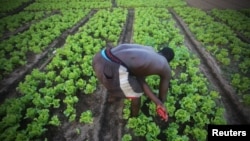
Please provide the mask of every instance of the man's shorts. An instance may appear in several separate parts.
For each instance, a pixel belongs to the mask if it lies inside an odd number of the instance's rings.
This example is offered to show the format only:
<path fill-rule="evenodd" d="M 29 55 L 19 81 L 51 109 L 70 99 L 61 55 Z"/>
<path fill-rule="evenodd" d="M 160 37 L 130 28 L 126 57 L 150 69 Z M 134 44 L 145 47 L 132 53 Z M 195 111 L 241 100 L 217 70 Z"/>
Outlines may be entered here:
<path fill-rule="evenodd" d="M 124 96 L 128 98 L 135 98 L 140 97 L 143 93 L 143 92 L 139 83 L 136 77 L 130 74 L 127 68 L 122 65 L 115 62 L 113 62 L 104 56 L 103 56 L 101 51 L 94 56 L 93 61 L 93 67 L 97 77 L 100 82 L 107 88 L 108 92 L 114 95 L 120 96 L 120 95 Z"/>

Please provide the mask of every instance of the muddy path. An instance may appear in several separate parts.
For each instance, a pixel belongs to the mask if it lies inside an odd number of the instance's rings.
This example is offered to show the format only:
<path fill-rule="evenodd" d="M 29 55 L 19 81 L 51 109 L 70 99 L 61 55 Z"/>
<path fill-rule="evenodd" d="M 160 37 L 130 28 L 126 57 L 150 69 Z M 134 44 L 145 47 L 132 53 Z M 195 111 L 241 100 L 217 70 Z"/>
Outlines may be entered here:
<path fill-rule="evenodd" d="M 133 30 L 134 13 L 134 9 L 128 9 L 127 21 L 126 22 L 121 35 L 119 40 L 119 44 L 126 43 L 131 43 Z"/>
<path fill-rule="evenodd" d="M 24 10 L 24 8 L 28 7 L 29 5 L 35 2 L 35 0 L 31 0 L 23 3 L 18 7 L 17 7 L 11 11 L 4 14 L 5 15 L 0 16 L 0 18 L 2 18 L 8 16 L 13 15 Z"/>
<path fill-rule="evenodd" d="M 235 9 L 237 10 L 246 8 L 250 8 L 250 1 L 248 0 L 186 0 L 187 4 L 190 6 L 199 8 L 205 10 L 210 10 L 214 8 L 223 9 Z"/>
<path fill-rule="evenodd" d="M 112 1 L 112 5 L 113 9 L 115 7 L 117 7 L 117 5 L 116 0 L 112 0 L 111 3 Z"/>
<path fill-rule="evenodd" d="M 78 115 L 87 110 L 91 110 L 93 114 L 94 120 L 92 124 L 79 123 L 79 116 L 77 117 L 75 121 L 71 122 L 61 114 L 62 112 L 62 108 L 58 109 L 57 110 L 52 112 L 58 115 L 62 115 L 60 118 L 62 124 L 58 127 L 53 126 L 49 127 L 48 128 L 50 132 L 48 132 L 43 136 L 45 137 L 50 141 L 100 141 L 104 141 L 105 137 L 108 140 L 112 139 L 116 137 L 117 139 L 117 132 L 111 133 L 113 132 L 108 132 L 111 130 L 110 126 L 106 126 L 107 131 L 102 128 L 106 123 L 104 122 L 106 117 L 107 117 L 105 111 L 107 111 L 107 104 L 106 100 L 107 98 L 107 94 L 106 89 L 103 88 L 105 87 L 99 86 L 95 93 L 88 95 L 82 93 L 78 93 L 77 96 L 79 98 L 79 102 L 76 105 L 76 114 Z M 109 113 L 116 115 L 114 116 L 112 117 L 117 117 L 116 112 L 115 110 L 113 113 Z M 117 128 L 112 127 L 112 131 L 115 131 Z M 116 122 L 112 118 L 110 122 Z M 112 134 L 112 137 L 108 136 Z M 113 124 L 116 125 L 117 127 L 117 124 Z"/>

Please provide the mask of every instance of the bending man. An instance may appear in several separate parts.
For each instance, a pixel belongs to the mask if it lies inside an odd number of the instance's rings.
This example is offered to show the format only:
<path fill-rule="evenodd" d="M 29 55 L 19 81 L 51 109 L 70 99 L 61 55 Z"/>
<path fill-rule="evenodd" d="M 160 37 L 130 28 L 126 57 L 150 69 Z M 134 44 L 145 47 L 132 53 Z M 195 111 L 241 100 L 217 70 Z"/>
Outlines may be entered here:
<path fill-rule="evenodd" d="M 157 53 L 152 47 L 135 44 L 121 44 L 116 47 L 104 49 L 96 54 L 93 59 L 93 67 L 95 72 L 98 79 L 107 89 L 109 96 L 122 97 L 130 98 L 132 100 L 131 107 L 131 116 L 137 116 L 139 112 L 140 104 L 140 96 L 144 93 L 156 104 L 157 108 L 157 113 L 163 120 L 167 121 L 168 117 L 164 103 L 168 90 L 171 77 L 171 71 L 169 63 L 174 57 L 174 53 L 172 49 L 168 47 L 163 48 Z M 157 75 L 160 77 L 159 92 L 158 97 L 153 93 L 149 86 L 146 82 L 146 77 L 152 75 Z"/>

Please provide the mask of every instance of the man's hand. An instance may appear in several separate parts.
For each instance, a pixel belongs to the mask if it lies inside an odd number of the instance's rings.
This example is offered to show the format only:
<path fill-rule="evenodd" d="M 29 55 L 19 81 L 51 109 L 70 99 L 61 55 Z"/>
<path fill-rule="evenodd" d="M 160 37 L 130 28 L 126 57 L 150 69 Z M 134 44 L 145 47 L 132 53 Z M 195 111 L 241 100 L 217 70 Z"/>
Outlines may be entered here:
<path fill-rule="evenodd" d="M 164 106 L 160 105 L 157 105 L 157 113 L 161 118 L 162 120 L 167 121 L 168 119 L 168 115 Z"/>

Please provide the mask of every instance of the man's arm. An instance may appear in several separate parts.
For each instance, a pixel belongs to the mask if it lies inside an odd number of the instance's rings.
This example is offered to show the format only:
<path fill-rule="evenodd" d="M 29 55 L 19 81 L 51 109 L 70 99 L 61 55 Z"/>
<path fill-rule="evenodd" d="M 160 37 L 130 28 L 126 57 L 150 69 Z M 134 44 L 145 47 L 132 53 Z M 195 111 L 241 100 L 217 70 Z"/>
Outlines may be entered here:
<path fill-rule="evenodd" d="M 163 102 L 162 104 L 161 100 L 158 99 L 154 93 L 153 95 L 153 93 L 148 85 L 145 80 L 145 78 L 137 78 L 145 94 L 157 105 L 163 105 Z"/>
<path fill-rule="evenodd" d="M 166 100 L 167 92 L 168 94 L 169 85 L 172 74 L 171 75 L 171 70 L 168 64 L 164 64 L 166 65 L 163 67 L 164 68 L 160 70 L 158 74 L 159 74 L 160 78 L 159 91 L 159 99 L 164 103 Z"/>
<path fill-rule="evenodd" d="M 145 78 L 137 78 L 142 87 L 142 90 L 143 88 L 145 94 L 156 104 L 156 109 L 157 113 L 163 120 L 167 121 L 168 119 L 168 115 L 166 111 L 166 109 L 163 103 L 164 102 L 160 102 L 162 101 L 158 99 L 153 93 L 148 85 L 145 81 Z"/>
<path fill-rule="evenodd" d="M 162 76 L 160 77 L 159 92 L 159 99 L 164 103 L 166 100 L 166 96 L 168 92 L 169 87 L 170 77 L 168 76 Z"/>

